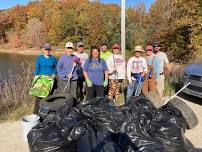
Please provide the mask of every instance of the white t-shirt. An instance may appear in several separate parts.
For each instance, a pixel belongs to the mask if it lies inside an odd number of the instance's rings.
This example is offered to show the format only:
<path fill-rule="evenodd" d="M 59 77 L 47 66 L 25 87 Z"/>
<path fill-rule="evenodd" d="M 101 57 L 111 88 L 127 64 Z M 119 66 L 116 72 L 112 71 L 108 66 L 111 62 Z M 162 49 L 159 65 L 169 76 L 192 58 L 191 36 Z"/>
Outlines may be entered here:
<path fill-rule="evenodd" d="M 73 52 L 73 55 L 77 56 L 80 60 L 82 68 L 84 66 L 85 62 L 88 58 L 88 54 L 87 53 L 83 53 Z"/>
<path fill-rule="evenodd" d="M 109 75 L 109 79 L 125 79 L 125 72 L 126 74 L 125 70 L 126 66 L 125 60 L 122 55 L 118 54 L 111 54 L 106 60 L 107 65 L 109 70 L 109 73 L 113 73 L 113 70 L 116 69 L 117 73 L 118 74 L 111 74 Z"/>
<path fill-rule="evenodd" d="M 142 57 L 136 58 L 137 57 L 134 57 L 130 58 L 127 64 L 127 77 L 130 82 L 132 80 L 131 73 L 137 73 L 146 72 L 147 74 L 147 64 L 146 59 Z"/>

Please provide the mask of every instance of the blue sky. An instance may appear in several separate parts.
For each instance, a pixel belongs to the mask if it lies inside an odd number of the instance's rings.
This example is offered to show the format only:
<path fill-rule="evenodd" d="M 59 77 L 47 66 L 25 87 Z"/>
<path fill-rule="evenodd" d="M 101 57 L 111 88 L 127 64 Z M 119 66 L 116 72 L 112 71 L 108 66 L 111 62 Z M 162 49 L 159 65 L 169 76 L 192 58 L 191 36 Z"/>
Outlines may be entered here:
<path fill-rule="evenodd" d="M 4 9 L 12 7 L 16 5 L 17 4 L 26 4 L 31 0 L 0 0 L 0 9 Z M 129 6 L 133 6 L 139 3 L 139 2 L 143 2 L 147 5 L 146 6 L 148 10 L 150 6 L 154 1 L 155 0 L 126 0 L 126 4 L 127 8 Z M 108 3 L 113 3 L 120 4 L 121 2 L 121 0 L 101 0 L 101 2 Z"/>

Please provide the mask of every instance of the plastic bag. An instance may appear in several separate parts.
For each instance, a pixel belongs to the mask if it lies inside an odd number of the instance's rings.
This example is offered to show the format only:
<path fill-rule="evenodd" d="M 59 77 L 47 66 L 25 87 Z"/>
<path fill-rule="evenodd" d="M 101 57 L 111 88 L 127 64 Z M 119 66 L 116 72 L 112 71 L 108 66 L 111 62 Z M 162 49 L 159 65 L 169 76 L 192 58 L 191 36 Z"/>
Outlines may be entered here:
<path fill-rule="evenodd" d="M 36 126 L 29 132 L 28 137 L 29 146 L 30 152 L 49 152 L 62 151 L 63 147 L 65 148 L 66 144 L 66 143 L 63 137 L 64 137 L 62 130 L 59 129 L 55 123 L 50 123 L 46 124 L 40 124 Z"/>
<path fill-rule="evenodd" d="M 149 133 L 150 135 L 162 143 L 163 143 L 166 152 L 183 152 L 187 151 L 187 141 L 184 135 L 186 123 L 177 110 L 168 105 L 166 105 L 161 108 L 156 116 L 156 118 L 154 118 L 151 124 L 151 129 Z"/>
<path fill-rule="evenodd" d="M 81 110 L 84 116 L 89 119 L 93 120 L 92 122 L 94 127 L 101 132 L 116 132 L 120 130 L 121 126 L 125 119 L 125 117 L 119 107 L 114 106 L 111 104 L 108 103 L 110 102 L 108 99 L 104 98 L 97 98 L 97 101 L 91 102 L 93 103 L 85 106 L 81 106 Z"/>
<path fill-rule="evenodd" d="M 54 79 L 48 76 L 43 76 L 44 75 L 40 76 L 35 76 L 35 77 L 32 83 L 32 88 L 31 86 L 30 92 L 29 94 L 33 96 L 41 97 L 42 98 L 47 97 L 50 93 L 53 87 L 54 81 Z"/>
<path fill-rule="evenodd" d="M 186 151 L 186 139 L 184 136 L 185 126 L 186 124 L 178 111 L 167 104 L 160 109 L 156 109 L 152 103 L 142 97 L 131 98 L 124 110 L 111 104 L 109 100 L 105 98 L 96 98 L 86 102 L 82 105 L 78 105 L 75 107 L 68 107 L 67 105 L 61 108 L 56 114 L 53 120 L 49 122 L 44 122 L 36 126 L 30 131 L 28 135 L 29 146 L 31 152 L 50 151 L 50 152 L 57 151 L 64 152 L 66 151 L 71 152 L 75 151 L 82 152 L 84 151 L 89 152 L 159 152 L 182 152 Z"/>
<path fill-rule="evenodd" d="M 65 108 L 61 109 L 61 113 L 57 113 L 54 119 L 55 120 L 53 120 L 49 122 L 45 122 L 41 123 L 33 128 L 29 133 L 28 136 L 29 148 L 31 152 L 52 152 L 59 151 L 64 152 L 68 151 L 69 152 L 73 151 L 72 152 L 76 151 L 76 146 L 77 142 L 73 140 L 73 139 L 70 135 L 70 133 L 74 126 L 76 126 L 79 122 L 79 112 L 77 108 L 68 109 L 70 108 L 68 107 L 63 107 Z"/>
<path fill-rule="evenodd" d="M 156 113 L 157 112 L 153 104 L 151 103 L 147 100 L 143 98 L 139 97 L 134 97 L 136 98 L 131 98 L 127 104 L 126 110 L 126 116 L 127 118 L 125 122 L 122 127 L 122 132 L 126 133 L 134 145 L 142 152 L 163 152 L 164 150 L 164 145 L 160 142 L 154 138 L 150 136 L 148 132 L 150 129 L 150 124 L 153 118 L 153 117 Z"/>

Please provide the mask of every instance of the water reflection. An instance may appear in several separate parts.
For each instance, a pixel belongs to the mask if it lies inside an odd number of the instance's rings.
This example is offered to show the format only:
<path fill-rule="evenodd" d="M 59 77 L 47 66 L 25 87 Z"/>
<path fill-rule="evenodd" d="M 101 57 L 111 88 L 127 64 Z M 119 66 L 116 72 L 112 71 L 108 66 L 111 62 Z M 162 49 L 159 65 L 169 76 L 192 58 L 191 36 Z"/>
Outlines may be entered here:
<path fill-rule="evenodd" d="M 0 53 L 0 77 L 3 79 L 5 79 L 8 75 L 9 70 L 12 71 L 13 74 L 22 73 L 22 69 L 23 70 L 21 65 L 23 62 L 27 62 L 34 63 L 36 58 L 36 55 L 24 55 L 18 54 L 4 53 Z"/>

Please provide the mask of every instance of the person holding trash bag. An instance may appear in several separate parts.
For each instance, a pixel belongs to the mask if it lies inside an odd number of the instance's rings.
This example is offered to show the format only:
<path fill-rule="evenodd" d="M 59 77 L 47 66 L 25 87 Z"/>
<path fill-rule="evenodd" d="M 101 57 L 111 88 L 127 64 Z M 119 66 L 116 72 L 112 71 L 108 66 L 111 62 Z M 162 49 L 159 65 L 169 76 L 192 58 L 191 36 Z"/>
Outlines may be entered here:
<path fill-rule="evenodd" d="M 157 88 L 156 73 L 155 67 L 156 65 L 155 54 L 153 52 L 153 46 L 151 45 L 147 45 L 146 50 L 146 58 L 148 70 L 148 72 L 145 77 L 145 80 L 143 84 L 142 91 L 144 94 L 148 93 L 150 91 L 156 93 L 157 93 Z"/>
<path fill-rule="evenodd" d="M 125 69 L 126 67 L 125 60 L 121 54 L 120 53 L 120 45 L 116 44 L 115 43 L 112 47 L 112 55 L 109 56 L 106 61 L 109 71 L 109 87 L 108 98 L 111 99 L 115 99 L 116 102 L 119 101 L 120 90 L 122 82 L 125 78 Z"/>
<path fill-rule="evenodd" d="M 108 84 L 108 70 L 106 62 L 102 59 L 100 57 L 100 51 L 98 47 L 92 47 L 90 54 L 90 58 L 85 62 L 83 70 L 84 71 L 84 75 L 87 85 L 87 99 L 90 99 L 96 97 L 103 97 L 104 95 L 104 89 Z"/>
<path fill-rule="evenodd" d="M 35 77 L 33 81 L 33 85 L 40 79 L 51 79 L 51 84 L 53 81 L 53 85 L 50 86 L 53 86 L 49 88 L 52 90 L 49 90 L 47 95 L 49 94 L 53 94 L 53 93 L 57 88 L 57 84 L 56 75 L 57 71 L 56 68 L 57 64 L 57 60 L 55 56 L 51 55 L 51 45 L 47 43 L 46 43 L 42 45 L 42 48 L 43 54 L 38 56 L 36 60 L 35 69 Z M 33 113 L 36 114 L 38 114 L 39 107 L 39 103 L 42 98 L 40 95 L 40 97 L 36 96 L 35 105 Z M 40 90 L 39 91 L 40 93 Z"/>
<path fill-rule="evenodd" d="M 156 69 L 157 77 L 156 75 L 157 85 L 157 90 L 160 96 L 163 97 L 164 85 L 165 76 L 164 75 L 164 68 L 167 72 L 171 73 L 171 67 L 169 63 L 169 61 L 166 54 L 165 53 L 161 51 L 161 47 L 160 43 L 156 42 L 154 44 L 154 50 L 156 62 Z"/>
<path fill-rule="evenodd" d="M 80 59 L 80 63 L 78 63 L 77 71 L 78 79 L 78 89 L 77 87 L 78 92 L 78 96 L 80 99 L 81 100 L 85 99 L 84 98 L 84 94 L 86 91 L 86 84 L 85 79 L 83 73 L 83 67 L 85 62 L 88 58 L 88 54 L 84 52 L 84 46 L 83 42 L 78 42 L 77 45 L 77 51 L 76 51 L 72 53 Z"/>
<path fill-rule="evenodd" d="M 78 61 L 79 63 L 79 58 L 72 54 L 74 47 L 73 43 L 71 42 L 67 42 L 65 46 L 65 54 L 61 56 L 58 62 L 57 67 L 57 71 L 60 78 L 60 90 L 64 92 L 70 91 L 70 92 L 75 99 L 76 99 L 77 85 L 78 76 L 76 70 Z"/>
<path fill-rule="evenodd" d="M 139 96 L 141 92 L 142 86 L 144 79 L 144 77 L 147 72 L 147 66 L 146 59 L 142 57 L 141 58 L 141 53 L 144 52 L 144 51 L 141 46 L 136 46 L 134 52 L 134 56 L 131 58 L 129 60 L 127 64 L 127 76 L 129 84 L 128 85 L 127 92 L 126 103 L 133 95 L 138 96 Z"/>

